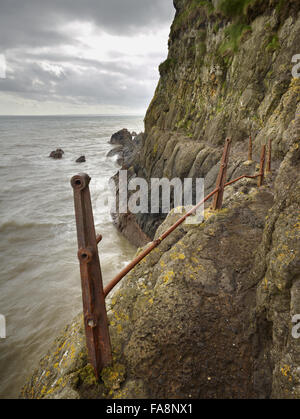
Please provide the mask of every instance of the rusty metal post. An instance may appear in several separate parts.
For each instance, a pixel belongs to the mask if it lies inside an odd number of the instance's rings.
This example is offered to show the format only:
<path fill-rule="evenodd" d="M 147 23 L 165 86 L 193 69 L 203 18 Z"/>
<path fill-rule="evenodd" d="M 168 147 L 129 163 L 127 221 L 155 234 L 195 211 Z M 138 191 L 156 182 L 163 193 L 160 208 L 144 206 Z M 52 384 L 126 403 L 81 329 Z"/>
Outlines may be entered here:
<path fill-rule="evenodd" d="M 221 161 L 221 164 L 217 180 L 216 187 L 219 191 L 215 194 L 213 202 L 212 207 L 213 210 L 217 210 L 222 208 L 224 189 L 226 181 L 227 168 L 228 164 L 230 147 L 231 143 L 231 139 L 227 138 L 226 140 L 224 149 Z"/>
<path fill-rule="evenodd" d="M 248 155 L 248 161 L 252 161 L 253 160 L 252 149 L 253 151 L 252 138 L 250 135 L 249 140 Z"/>
<path fill-rule="evenodd" d="M 267 146 L 263 145 L 261 150 L 260 167 L 260 173 L 259 171 L 260 176 L 258 178 L 258 187 L 261 187 L 263 185 L 264 179 L 265 161 L 266 147 Z"/>
<path fill-rule="evenodd" d="M 87 347 L 89 360 L 94 369 L 97 380 L 100 376 L 101 370 L 112 363 L 112 357 L 110 340 L 101 271 L 97 245 L 100 236 L 96 237 L 89 187 L 90 177 L 86 174 L 80 174 L 71 178 L 71 184 L 74 191 L 74 200 L 77 231 L 78 247 L 78 256 L 80 264 L 84 320 Z"/>
<path fill-rule="evenodd" d="M 272 151 L 272 141 L 273 140 L 269 139 L 268 144 L 268 149 L 267 164 L 266 171 L 267 173 L 271 173 L 271 167 Z"/>

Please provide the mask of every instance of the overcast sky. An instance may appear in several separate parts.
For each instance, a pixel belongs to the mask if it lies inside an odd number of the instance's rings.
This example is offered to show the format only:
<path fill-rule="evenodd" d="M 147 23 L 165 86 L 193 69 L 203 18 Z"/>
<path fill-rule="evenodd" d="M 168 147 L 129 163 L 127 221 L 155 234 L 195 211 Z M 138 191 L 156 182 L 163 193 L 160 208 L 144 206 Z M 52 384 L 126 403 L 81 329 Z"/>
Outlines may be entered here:
<path fill-rule="evenodd" d="M 143 114 L 151 100 L 159 77 L 158 65 L 167 58 L 168 35 L 175 11 L 172 0 L 0 0 L 0 114 L 137 114 Z"/>

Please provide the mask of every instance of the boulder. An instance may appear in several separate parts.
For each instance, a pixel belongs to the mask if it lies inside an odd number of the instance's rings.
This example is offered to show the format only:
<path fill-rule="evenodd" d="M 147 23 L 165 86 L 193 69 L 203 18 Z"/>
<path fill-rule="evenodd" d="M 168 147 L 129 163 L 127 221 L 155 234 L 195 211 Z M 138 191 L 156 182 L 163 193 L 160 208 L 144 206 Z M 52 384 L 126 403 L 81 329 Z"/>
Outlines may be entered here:
<path fill-rule="evenodd" d="M 120 146 L 115 147 L 108 152 L 106 156 L 107 157 L 113 157 L 117 155 L 121 155 L 123 150 L 123 146 L 119 145 Z"/>
<path fill-rule="evenodd" d="M 76 163 L 82 163 L 86 162 L 86 160 L 85 156 L 83 156 L 79 157 L 76 161 Z"/>
<path fill-rule="evenodd" d="M 128 130 L 124 128 L 124 129 L 112 135 L 110 143 L 118 146 L 108 152 L 107 157 L 112 157 L 116 155 L 118 156 L 117 163 L 125 168 L 129 168 L 131 166 L 143 143 L 144 136 L 143 132 L 137 135 L 132 140 L 132 135 L 137 133 L 130 134 Z"/>
<path fill-rule="evenodd" d="M 128 146 L 131 144 L 132 144 L 132 134 L 125 128 L 113 134 L 110 141 L 111 144 L 115 144 L 119 145 Z"/>
<path fill-rule="evenodd" d="M 49 156 L 50 158 L 57 159 L 62 159 L 64 152 L 62 149 L 59 148 L 57 149 L 56 150 L 51 152 Z"/>

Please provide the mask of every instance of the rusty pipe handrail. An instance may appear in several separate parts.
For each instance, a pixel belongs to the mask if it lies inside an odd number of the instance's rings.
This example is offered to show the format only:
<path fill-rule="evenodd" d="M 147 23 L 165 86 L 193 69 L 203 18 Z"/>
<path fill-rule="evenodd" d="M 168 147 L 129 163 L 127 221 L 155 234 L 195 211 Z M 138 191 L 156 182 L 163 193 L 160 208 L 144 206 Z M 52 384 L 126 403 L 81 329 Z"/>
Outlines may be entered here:
<path fill-rule="evenodd" d="M 259 174 L 251 176 L 252 175 L 243 175 L 231 181 L 226 183 L 225 186 L 226 187 L 244 178 L 248 178 L 253 179 L 257 178 L 261 176 L 261 173 L 259 173 Z"/>
<path fill-rule="evenodd" d="M 261 187 L 264 181 L 265 163 L 266 145 L 263 145 L 261 150 L 260 167 L 260 175 L 258 181 L 258 187 Z"/>
<path fill-rule="evenodd" d="M 249 138 L 248 153 L 248 161 L 252 161 L 253 149 L 252 137 L 251 134 Z"/>
<path fill-rule="evenodd" d="M 213 191 L 195 206 L 190 210 L 175 223 L 164 233 L 156 240 L 151 243 L 149 247 L 148 247 L 121 271 L 104 289 L 104 295 L 106 298 L 109 293 L 128 273 L 142 260 L 167 237 L 180 225 L 190 216 L 193 215 L 198 208 L 220 190 L 217 188 Z"/>
<path fill-rule="evenodd" d="M 253 179 L 258 178 L 263 179 L 264 163 L 264 152 L 263 154 L 264 147 L 262 150 L 261 164 L 260 169 L 260 173 L 252 176 L 248 175 L 243 175 L 229 182 L 225 183 L 224 178 L 224 170 L 228 163 L 228 156 L 230 144 L 230 139 L 226 139 L 224 151 L 222 159 L 223 165 L 221 164 L 221 172 L 223 180 L 220 178 L 217 182 L 217 187 L 201 201 L 189 211 L 175 223 L 164 233 L 156 240 L 151 243 L 146 249 L 131 262 L 117 275 L 114 278 L 104 289 L 104 297 L 106 298 L 110 292 L 131 270 L 153 250 L 180 225 L 186 220 L 186 218 L 194 214 L 197 209 L 204 203 L 213 196 L 218 193 L 226 187 L 244 178 L 251 178 Z M 222 192 L 221 202 L 223 197 L 223 193 Z M 222 180 L 223 185 L 222 186 L 220 180 Z M 261 182 L 259 186 L 263 183 Z"/>
<path fill-rule="evenodd" d="M 219 174 L 218 174 L 216 186 L 219 190 L 214 197 L 212 208 L 213 210 L 217 210 L 222 208 L 223 199 L 225 184 L 226 183 L 227 169 L 229 160 L 229 156 L 231 145 L 231 139 L 227 138 L 225 142 L 225 146 L 224 148 L 220 166 Z"/>
<path fill-rule="evenodd" d="M 220 188 L 216 188 L 208 195 L 201 201 L 189 211 L 175 223 L 164 233 L 156 240 L 151 243 L 149 247 L 148 247 L 122 270 L 104 289 L 104 297 L 106 298 L 110 292 L 130 271 L 134 269 L 136 265 L 148 255 L 153 250 L 180 225 L 186 220 L 186 218 L 194 214 L 197 209 L 214 195 L 218 192 Z M 224 187 L 228 186 L 244 178 L 252 178 L 252 179 L 260 177 L 261 173 L 257 175 L 252 176 L 248 175 L 243 175 L 225 184 Z"/>
<path fill-rule="evenodd" d="M 105 299 L 111 290 L 142 260 L 190 216 L 195 214 L 197 209 L 211 197 L 215 196 L 212 208 L 219 211 L 222 207 L 224 188 L 244 178 L 259 178 L 258 186 L 262 186 L 264 179 L 265 157 L 266 146 L 262 146 L 259 175 L 243 175 L 226 183 L 226 174 L 231 139 L 226 139 L 223 155 L 215 189 L 183 216 L 158 238 L 154 241 L 129 264 L 103 289 L 101 269 L 97 246 L 102 241 L 102 235 L 96 235 L 89 188 L 90 178 L 86 173 L 75 176 L 71 179 L 71 184 L 74 190 L 74 199 L 78 246 L 78 256 L 80 264 L 84 318 L 87 347 L 90 361 L 94 369 L 96 378 L 99 379 L 101 370 L 112 362 L 112 356 Z M 269 142 L 268 167 L 271 168 L 271 142 Z"/>

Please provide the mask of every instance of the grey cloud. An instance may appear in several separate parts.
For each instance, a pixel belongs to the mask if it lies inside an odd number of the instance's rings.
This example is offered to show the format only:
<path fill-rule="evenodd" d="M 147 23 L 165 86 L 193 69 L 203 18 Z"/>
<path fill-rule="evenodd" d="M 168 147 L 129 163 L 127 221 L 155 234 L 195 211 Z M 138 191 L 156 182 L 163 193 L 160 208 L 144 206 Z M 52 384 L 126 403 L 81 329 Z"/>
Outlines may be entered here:
<path fill-rule="evenodd" d="M 128 106 L 128 102 L 134 107 L 142 107 L 146 105 L 146 99 L 150 93 L 145 86 L 137 84 L 135 79 L 120 79 L 116 84 L 116 80 L 111 74 L 105 74 L 100 77 L 97 73 L 89 74 L 88 78 L 82 78 L 75 74 L 65 80 L 60 87 L 60 93 L 66 97 L 72 92 L 72 97 L 81 102 L 79 103 L 96 104 L 102 103 L 108 105 Z M 126 86 L 126 90 L 122 88 Z"/>
<path fill-rule="evenodd" d="M 22 63 L 24 59 L 34 64 L 38 61 L 44 61 L 63 66 L 73 65 L 88 69 L 87 71 L 95 70 L 102 71 L 107 71 L 113 73 L 117 73 L 120 75 L 126 75 L 133 78 L 138 79 L 143 76 L 149 77 L 153 76 L 153 63 L 159 62 L 159 60 L 163 59 L 162 55 L 157 53 L 150 54 L 142 57 L 136 54 L 136 58 L 140 58 L 140 64 L 133 65 L 129 60 L 125 61 L 126 55 L 116 53 L 112 54 L 115 60 L 111 61 L 100 61 L 91 59 L 68 56 L 63 55 L 65 54 L 49 53 L 41 53 L 37 55 L 32 53 L 29 51 L 25 51 L 22 55 L 23 58 Z M 16 68 L 19 62 L 13 55 L 10 61 L 11 61 Z"/>
<path fill-rule="evenodd" d="M 172 0 L 28 0 L 0 0 L 0 54 L 5 53 L 8 63 L 7 80 L 0 80 L 0 91 L 17 96 L 42 101 L 52 100 L 77 103 L 115 105 L 145 108 L 151 99 L 158 75 L 157 66 L 165 57 L 157 52 L 134 57 L 139 64 L 133 65 L 130 58 L 118 51 L 109 51 L 109 61 L 103 62 L 60 53 L 60 46 L 73 45 L 78 48 L 78 43 L 73 34 L 65 32 L 66 25 L 71 22 L 91 22 L 95 29 L 111 34 L 133 36 L 168 27 L 175 12 Z M 58 75 L 42 67 L 41 62 L 45 62 L 62 68 L 62 72 Z"/>
<path fill-rule="evenodd" d="M 140 31 L 149 31 L 157 29 L 169 21 L 174 12 L 172 5 L 172 0 L 56 0 L 0 0 L 0 45 L 3 49 L 24 46 L 52 45 L 73 41 L 61 29 L 65 23 L 76 21 L 92 22 L 101 30 L 113 34 L 125 34 L 133 36 Z"/>
<path fill-rule="evenodd" d="M 8 72 L 7 79 L 0 82 L 0 91 L 16 94 L 22 97 L 34 99 L 39 101 L 48 100 L 59 100 L 63 98 L 75 103 L 118 105 L 123 106 L 145 107 L 150 99 L 153 92 L 149 87 L 154 88 L 151 84 L 155 72 L 150 60 L 146 66 L 144 61 L 139 65 L 133 65 L 128 62 L 101 62 L 94 60 L 88 60 L 76 58 L 70 58 L 66 59 L 61 55 L 50 54 L 39 57 L 41 61 L 45 60 L 53 65 L 58 65 L 62 70 L 58 75 L 53 72 L 42 67 L 38 62 L 30 60 L 31 54 L 27 53 L 24 60 L 19 61 L 16 57 L 11 57 L 13 72 Z"/>

